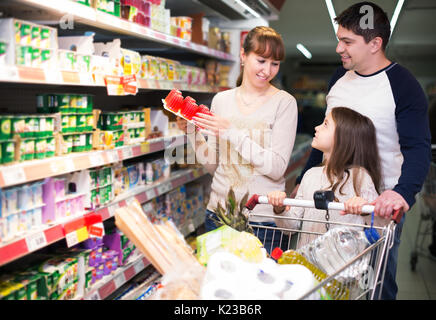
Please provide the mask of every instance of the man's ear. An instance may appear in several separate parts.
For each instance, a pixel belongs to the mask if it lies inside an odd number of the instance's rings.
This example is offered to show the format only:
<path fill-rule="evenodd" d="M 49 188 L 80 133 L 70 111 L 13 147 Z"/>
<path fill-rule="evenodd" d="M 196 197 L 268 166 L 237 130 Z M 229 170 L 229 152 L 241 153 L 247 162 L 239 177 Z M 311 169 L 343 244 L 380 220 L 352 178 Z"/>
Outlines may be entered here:
<path fill-rule="evenodd" d="M 376 37 L 370 41 L 371 51 L 372 53 L 376 53 L 381 50 L 383 50 L 383 39 L 380 37 Z"/>

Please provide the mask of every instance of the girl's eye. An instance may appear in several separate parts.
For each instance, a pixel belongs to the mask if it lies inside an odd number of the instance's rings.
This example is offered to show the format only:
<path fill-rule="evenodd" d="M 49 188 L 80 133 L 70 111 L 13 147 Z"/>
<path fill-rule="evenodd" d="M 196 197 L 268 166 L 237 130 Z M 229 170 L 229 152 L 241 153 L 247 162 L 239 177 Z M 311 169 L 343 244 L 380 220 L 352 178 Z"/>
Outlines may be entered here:
<path fill-rule="evenodd" d="M 275 66 L 279 66 L 279 63 L 272 63 L 274 67 Z"/>
<path fill-rule="evenodd" d="M 264 60 L 258 60 L 259 63 L 264 63 L 266 61 Z"/>

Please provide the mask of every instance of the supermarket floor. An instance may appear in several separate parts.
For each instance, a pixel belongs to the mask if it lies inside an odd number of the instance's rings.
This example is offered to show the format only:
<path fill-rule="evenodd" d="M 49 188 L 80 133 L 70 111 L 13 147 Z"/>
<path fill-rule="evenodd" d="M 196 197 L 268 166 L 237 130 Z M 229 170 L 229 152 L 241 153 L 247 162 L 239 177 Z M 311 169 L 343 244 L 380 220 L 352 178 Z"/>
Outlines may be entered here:
<path fill-rule="evenodd" d="M 398 293 L 397 300 L 436 300 L 436 260 L 430 258 L 428 254 L 428 246 L 431 241 L 430 236 L 426 237 L 421 250 L 422 254 L 419 255 L 415 271 L 412 271 L 410 262 L 411 258 L 411 254 L 415 247 L 415 241 L 418 231 L 418 227 L 421 216 L 422 204 L 418 199 L 417 203 L 407 215 L 401 238 L 401 242 L 399 251 L 397 275 Z M 422 222 L 430 226 L 430 219 Z"/>

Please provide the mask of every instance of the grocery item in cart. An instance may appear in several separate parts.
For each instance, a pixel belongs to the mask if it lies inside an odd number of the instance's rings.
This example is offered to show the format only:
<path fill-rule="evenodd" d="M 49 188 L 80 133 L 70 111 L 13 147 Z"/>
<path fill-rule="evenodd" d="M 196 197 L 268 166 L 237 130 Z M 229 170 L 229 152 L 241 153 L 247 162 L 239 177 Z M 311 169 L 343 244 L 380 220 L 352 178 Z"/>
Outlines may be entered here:
<path fill-rule="evenodd" d="M 278 264 L 271 259 L 267 258 L 258 263 L 253 263 L 247 262 L 232 254 L 227 252 L 217 252 L 211 256 L 201 291 L 201 298 L 209 300 L 223 300 L 245 299 L 256 300 L 260 299 L 265 300 L 274 300 L 281 299 L 294 300 L 302 297 L 316 286 L 318 282 L 309 270 L 305 267 L 301 265 L 282 265 Z M 311 299 L 324 299 L 325 292 L 322 290 L 314 293 L 307 298 Z"/>
<path fill-rule="evenodd" d="M 351 261 L 355 257 L 364 251 L 370 244 L 364 231 L 359 230 L 349 227 L 341 226 L 330 230 L 316 239 L 312 242 L 297 250 L 306 257 L 309 261 L 317 266 L 326 273 L 330 275 L 339 270 Z M 361 259 L 355 262 L 352 267 L 347 269 L 338 275 L 343 280 L 350 281 L 358 278 L 368 270 L 370 257 L 368 254 Z"/>

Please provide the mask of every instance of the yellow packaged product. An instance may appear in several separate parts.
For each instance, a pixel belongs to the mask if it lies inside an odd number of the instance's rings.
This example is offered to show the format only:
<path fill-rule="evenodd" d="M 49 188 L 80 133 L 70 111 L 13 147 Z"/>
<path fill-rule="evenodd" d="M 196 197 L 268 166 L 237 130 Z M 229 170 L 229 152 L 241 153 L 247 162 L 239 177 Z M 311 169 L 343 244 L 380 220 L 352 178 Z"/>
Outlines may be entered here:
<path fill-rule="evenodd" d="M 141 58 L 138 52 L 137 52 L 130 50 L 121 48 L 121 66 L 123 70 L 123 74 L 126 75 L 137 75 L 141 69 Z"/>

